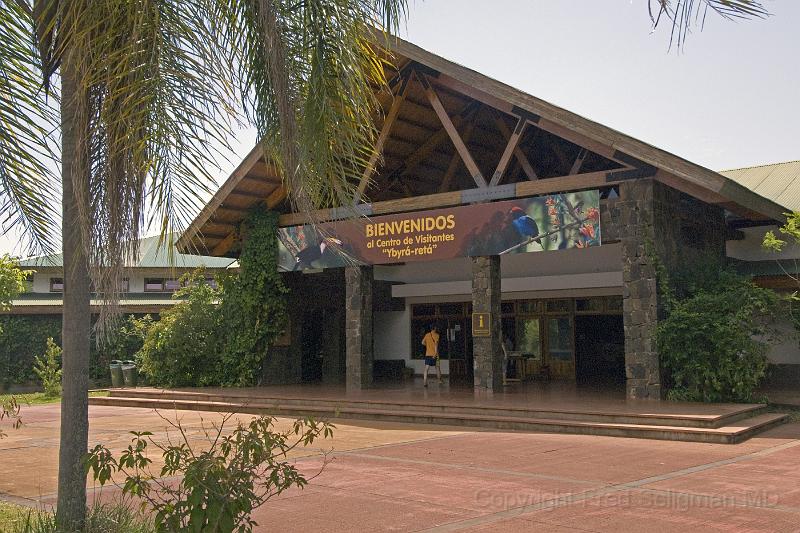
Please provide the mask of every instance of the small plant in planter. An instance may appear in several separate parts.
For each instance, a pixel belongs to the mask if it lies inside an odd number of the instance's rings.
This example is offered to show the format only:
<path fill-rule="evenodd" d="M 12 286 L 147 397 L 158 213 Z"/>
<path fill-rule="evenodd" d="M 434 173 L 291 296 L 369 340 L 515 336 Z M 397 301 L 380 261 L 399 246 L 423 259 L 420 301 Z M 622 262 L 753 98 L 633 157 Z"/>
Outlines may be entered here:
<path fill-rule="evenodd" d="M 279 431 L 274 428 L 275 418 L 266 416 L 256 418 L 245 425 L 240 422 L 230 434 L 224 434 L 224 427 L 233 414 L 223 416 L 222 423 L 209 428 L 203 423 L 203 430 L 210 446 L 206 451 L 194 450 L 181 423 L 162 418 L 179 434 L 178 442 L 168 441 L 167 445 L 152 440 L 150 432 L 131 432 L 134 436 L 130 445 L 116 458 L 105 446 L 97 445 L 87 454 L 87 468 L 101 485 L 111 482 L 121 488 L 123 493 L 140 499 L 144 508 L 153 512 L 156 531 L 183 532 L 202 531 L 206 533 L 250 532 L 257 523 L 251 519 L 251 512 L 290 487 L 304 487 L 313 478 L 305 478 L 289 460 L 289 455 L 295 448 L 308 446 L 318 439 L 331 437 L 334 426 L 326 422 L 317 422 L 310 418 L 295 421 L 289 430 Z M 152 460 L 147 455 L 151 444 L 161 452 L 164 464 L 159 473 L 151 471 Z M 327 454 L 323 453 L 323 468 L 328 463 Z"/>

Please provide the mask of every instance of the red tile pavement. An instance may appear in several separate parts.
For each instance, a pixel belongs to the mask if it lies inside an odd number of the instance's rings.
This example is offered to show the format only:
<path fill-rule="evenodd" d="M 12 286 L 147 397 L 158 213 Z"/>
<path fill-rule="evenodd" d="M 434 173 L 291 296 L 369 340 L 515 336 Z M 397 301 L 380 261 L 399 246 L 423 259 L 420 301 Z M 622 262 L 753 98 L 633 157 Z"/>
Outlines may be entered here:
<path fill-rule="evenodd" d="M 289 490 L 254 512 L 262 531 L 527 531 L 800 531 L 800 422 L 783 426 L 736 446 L 573 435 L 509 433 L 390 424 L 338 421 L 331 462 L 304 490 Z M 48 406 L 29 410 L 29 425 L 0 443 L 0 498 L 35 497 L 36 482 L 51 488 L 53 482 L 58 425 L 57 409 Z M 129 439 L 128 430 L 163 424 L 154 412 L 144 409 L 92 409 L 92 437 L 119 446 Z M 323 458 L 312 450 L 308 456 L 296 458 L 298 467 L 311 476 L 319 470 Z M 196 432 L 199 415 L 212 419 L 215 414 L 193 413 L 184 415 Z M 52 489 L 40 493 L 43 501 L 52 501 Z"/>

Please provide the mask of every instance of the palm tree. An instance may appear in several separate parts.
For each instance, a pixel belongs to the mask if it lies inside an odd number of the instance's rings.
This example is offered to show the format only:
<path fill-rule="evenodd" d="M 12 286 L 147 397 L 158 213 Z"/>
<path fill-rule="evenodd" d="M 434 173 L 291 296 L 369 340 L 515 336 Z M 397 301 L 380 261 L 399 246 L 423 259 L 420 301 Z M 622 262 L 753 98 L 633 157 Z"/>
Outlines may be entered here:
<path fill-rule="evenodd" d="M 40 248 L 51 246 L 55 218 L 50 194 L 51 129 L 60 137 L 62 246 L 65 284 L 63 312 L 63 388 L 57 518 L 63 529 L 79 528 L 85 514 L 86 477 L 82 461 L 88 442 L 87 372 L 91 324 L 90 285 L 107 301 L 97 322 L 101 332 L 112 313 L 125 263 L 135 254 L 139 232 L 148 223 L 167 236 L 187 222 L 214 181 L 210 171 L 229 148 L 235 126 L 246 119 L 256 126 L 270 157 L 282 166 L 285 186 L 297 208 L 309 209 L 326 204 L 347 202 L 371 152 L 375 135 L 372 116 L 379 110 L 374 90 L 385 85 L 385 57 L 375 43 L 375 28 L 393 30 L 405 15 L 406 0 L 101 0 L 0 0 L 3 48 L 0 52 L 0 155 L 0 183 L 4 200 L 2 209 L 14 214 Z"/>
<path fill-rule="evenodd" d="M 23 226 L 35 247 L 52 248 L 57 215 L 53 200 L 52 162 L 60 160 L 62 246 L 65 284 L 63 315 L 63 387 L 57 518 L 63 529 L 78 529 L 85 515 L 85 475 L 82 463 L 88 441 L 87 374 L 91 322 L 91 284 L 106 302 L 97 325 L 101 328 L 112 315 L 126 259 L 135 255 L 140 229 L 153 224 L 166 237 L 189 221 L 200 199 L 214 183 L 210 171 L 227 151 L 236 126 L 243 120 L 255 125 L 269 157 L 283 169 L 284 184 L 296 209 L 307 210 L 326 205 L 349 205 L 355 196 L 355 185 L 371 155 L 376 133 L 372 116 L 379 110 L 374 91 L 385 87 L 384 56 L 375 44 L 375 28 L 392 31 L 404 16 L 408 0 L 23 0 L 0 0 L 0 214 Z M 744 0 L 648 0 L 656 5 L 654 25 L 662 13 L 683 29 L 691 24 L 681 14 L 697 12 L 701 3 L 727 16 L 761 16 L 760 2 Z"/>

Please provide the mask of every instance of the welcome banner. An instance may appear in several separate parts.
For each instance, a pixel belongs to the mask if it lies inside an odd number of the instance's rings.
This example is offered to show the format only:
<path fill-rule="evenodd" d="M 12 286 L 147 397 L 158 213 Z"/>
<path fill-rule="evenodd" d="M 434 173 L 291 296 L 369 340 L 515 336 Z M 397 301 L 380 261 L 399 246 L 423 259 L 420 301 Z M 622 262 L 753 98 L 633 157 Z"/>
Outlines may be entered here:
<path fill-rule="evenodd" d="M 597 246 L 601 244 L 599 205 L 599 191 L 593 190 L 417 212 L 324 223 L 319 230 L 310 225 L 279 228 L 279 268 L 284 271 L 338 267 L 355 264 L 386 264 L 414 261 L 430 261 L 472 256 L 535 252 Z"/>

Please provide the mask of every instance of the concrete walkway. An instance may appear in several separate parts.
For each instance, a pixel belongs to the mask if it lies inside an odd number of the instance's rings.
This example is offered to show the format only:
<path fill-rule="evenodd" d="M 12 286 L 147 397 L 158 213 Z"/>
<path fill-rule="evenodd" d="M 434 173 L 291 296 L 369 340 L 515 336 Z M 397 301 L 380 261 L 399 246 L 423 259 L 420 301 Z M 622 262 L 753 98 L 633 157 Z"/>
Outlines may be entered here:
<path fill-rule="evenodd" d="M 320 445 L 333 450 L 331 463 L 303 490 L 290 490 L 258 510 L 255 517 L 264 531 L 674 531 L 800 531 L 800 423 L 787 424 L 736 446 L 573 435 L 507 433 L 381 423 L 338 422 L 334 440 Z M 24 407 L 25 428 L 7 431 L 8 437 L 0 442 L 0 499 L 31 504 L 54 502 L 59 416 L 59 405 Z M 125 448 L 131 436 L 127 431 L 149 429 L 159 439 L 166 439 L 168 424 L 155 413 L 147 409 L 91 407 L 91 445 L 101 441 L 114 450 Z M 201 419 L 207 424 L 220 419 L 217 413 L 161 413 L 169 417 L 181 416 L 192 440 L 202 441 Z M 321 467 L 320 446 L 297 453 L 297 466 L 311 475 Z"/>

